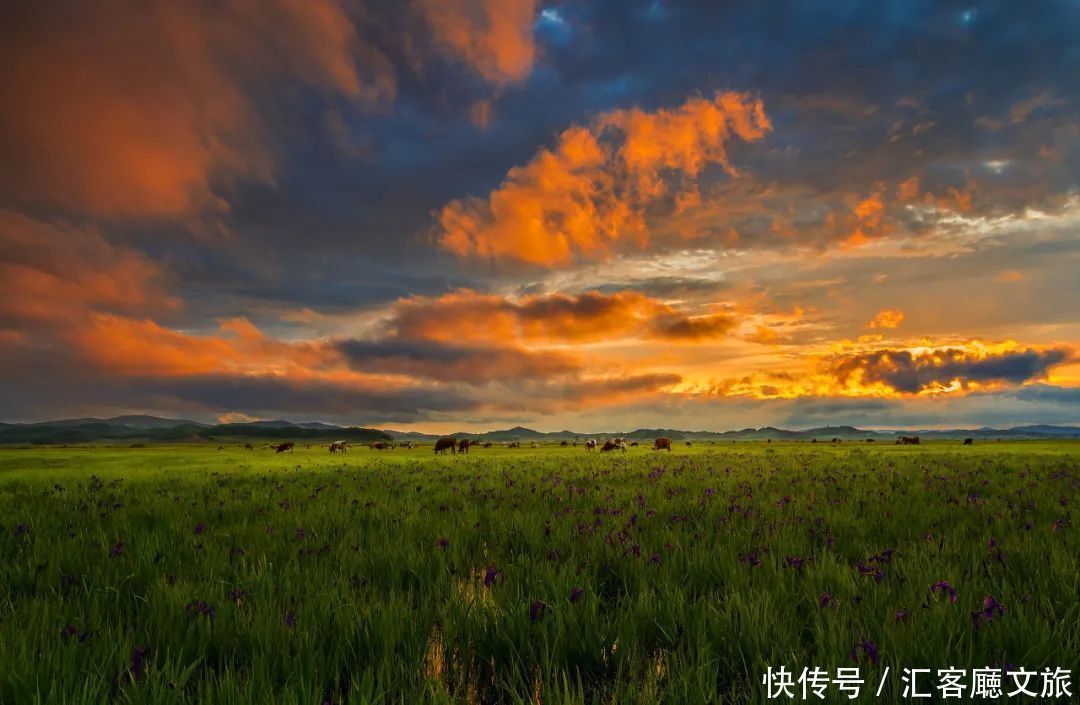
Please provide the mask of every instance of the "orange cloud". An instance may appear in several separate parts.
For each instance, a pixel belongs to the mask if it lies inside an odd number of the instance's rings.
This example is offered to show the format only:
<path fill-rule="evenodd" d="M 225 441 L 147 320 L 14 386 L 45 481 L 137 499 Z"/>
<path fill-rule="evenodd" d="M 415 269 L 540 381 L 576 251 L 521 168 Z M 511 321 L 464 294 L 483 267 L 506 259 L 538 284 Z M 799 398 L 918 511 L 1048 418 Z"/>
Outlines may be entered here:
<path fill-rule="evenodd" d="M 314 342 L 288 343 L 268 338 L 246 319 L 228 319 L 219 324 L 221 335 L 194 335 L 170 329 L 148 319 L 138 319 L 108 314 L 94 314 L 86 323 L 70 331 L 68 337 L 89 361 L 98 366 L 123 375 L 161 377 L 226 373 L 307 376 L 341 366 L 336 354 L 325 344 Z"/>
<path fill-rule="evenodd" d="M 63 223 L 45 223 L 14 213 L 0 211 L 0 278 L 4 283 L 4 295 L 0 299 L 0 324 L 64 326 L 81 321 L 89 311 L 149 312 L 176 309 L 181 305 L 162 288 L 167 275 L 141 252 L 108 243 L 97 230 L 77 228 Z"/>
<path fill-rule="evenodd" d="M 895 329 L 902 323 L 905 317 L 902 311 L 891 309 L 881 309 L 868 324 L 868 328 L 891 329 Z"/>
<path fill-rule="evenodd" d="M 268 0 L 261 2 L 180 3 L 154 0 L 133 4 L 116 0 L 91 3 L 17 3 L 0 20 L 4 59 L 0 64 L 0 101 L 8 108 L 0 113 L 0 194 L 29 205 L 55 206 L 75 212 L 107 217 L 177 216 L 208 208 L 222 208 L 214 187 L 240 177 L 270 180 L 275 161 L 256 102 L 258 93 L 284 78 L 304 82 L 360 100 L 376 100 L 394 93 L 394 77 L 384 57 L 360 44 L 350 20 L 334 0 Z"/>
<path fill-rule="evenodd" d="M 997 388 L 1044 379 L 1052 367 L 1073 359 L 1073 351 L 1063 347 L 1041 348 L 1010 345 L 992 348 L 973 343 L 965 346 L 952 346 L 917 349 L 888 348 L 833 356 L 826 361 L 825 369 L 846 390 L 882 389 L 894 394 L 935 394 Z"/>
<path fill-rule="evenodd" d="M 1076 360 L 1075 351 L 1069 347 L 1021 345 L 1011 341 L 992 343 L 976 340 L 937 344 L 928 342 L 903 346 L 882 346 L 879 337 L 862 337 L 857 345 L 846 341 L 833 352 L 802 354 L 786 362 L 782 370 L 764 371 L 686 389 L 688 393 L 703 392 L 711 395 L 759 398 L 842 397 L 895 398 L 963 394 L 998 390 L 1048 379 L 1052 370 L 1065 367 Z"/>
<path fill-rule="evenodd" d="M 882 193 L 879 191 L 858 202 L 853 210 L 854 228 L 845 241 L 845 245 L 854 247 L 866 244 L 870 239 L 883 233 L 886 229 L 887 224 L 885 218 L 885 205 Z"/>
<path fill-rule="evenodd" d="M 518 82 L 528 75 L 535 60 L 536 49 L 534 44 L 532 27 L 536 12 L 536 0 L 417 0 L 417 6 L 430 27 L 436 41 L 446 52 L 458 57 L 491 83 L 502 85 Z"/>
<path fill-rule="evenodd" d="M 644 338 L 692 341 L 722 337 L 735 326 L 734 320 L 722 312 L 691 316 L 671 306 L 636 292 L 621 292 L 608 295 L 590 292 L 574 296 L 559 294 L 528 296 L 513 300 L 494 295 L 484 295 L 468 290 L 461 290 L 435 299 L 419 297 L 401 300 L 394 305 L 387 323 L 393 337 L 412 340 L 467 341 L 550 343 L 583 342 L 636 336 Z"/>
<path fill-rule="evenodd" d="M 647 209 L 693 202 L 696 177 L 710 164 L 735 172 L 727 157 L 726 144 L 732 139 L 759 141 L 772 128 L 760 100 L 742 93 L 718 93 L 712 100 L 694 97 L 676 109 L 648 112 L 636 109 L 605 112 L 589 127 L 574 126 L 564 131 L 553 149 L 542 148 L 527 165 L 511 169 L 503 183 L 485 199 L 469 198 L 450 202 L 437 213 L 440 245 L 459 255 L 549 265 L 566 263 L 577 257 L 594 259 L 606 257 L 617 243 L 628 241 L 642 247 L 648 244 Z"/>

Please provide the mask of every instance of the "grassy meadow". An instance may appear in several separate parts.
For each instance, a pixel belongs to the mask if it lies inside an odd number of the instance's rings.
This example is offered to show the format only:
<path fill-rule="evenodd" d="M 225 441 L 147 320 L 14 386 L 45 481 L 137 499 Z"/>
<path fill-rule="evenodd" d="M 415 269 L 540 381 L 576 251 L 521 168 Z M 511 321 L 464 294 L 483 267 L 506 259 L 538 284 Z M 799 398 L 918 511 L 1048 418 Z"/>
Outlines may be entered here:
<path fill-rule="evenodd" d="M 474 449 L 468 456 L 433 456 L 430 446 L 381 452 L 359 447 L 342 456 L 300 443 L 293 455 L 212 445 L 0 449 L 0 703 L 754 703 L 766 700 L 761 681 L 767 667 L 860 667 L 870 684 L 889 666 L 893 674 L 878 702 L 900 702 L 899 668 L 1002 666 L 1080 668 L 1080 528 L 1076 524 L 1080 442 L 945 442 L 914 446 L 786 443 L 678 444 L 674 452 L 587 453 L 580 447 Z M 1005 608 L 982 616 L 986 596 Z"/>

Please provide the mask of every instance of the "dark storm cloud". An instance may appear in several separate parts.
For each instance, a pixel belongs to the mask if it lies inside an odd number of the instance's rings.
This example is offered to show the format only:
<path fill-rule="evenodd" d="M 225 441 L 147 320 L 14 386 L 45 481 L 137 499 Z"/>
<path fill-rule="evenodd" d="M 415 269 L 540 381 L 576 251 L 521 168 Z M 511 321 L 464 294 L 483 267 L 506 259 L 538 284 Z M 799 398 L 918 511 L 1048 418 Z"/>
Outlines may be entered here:
<path fill-rule="evenodd" d="M 392 340 L 375 341 L 347 340 L 338 342 L 337 347 L 357 371 L 402 374 L 420 378 L 476 384 L 502 380 L 529 379 L 541 379 L 576 372 L 580 369 L 578 362 L 567 355 L 548 351 L 532 352 L 514 347 L 478 346 L 469 347 L 430 341 Z"/>
<path fill-rule="evenodd" d="M 357 388 L 346 384 L 261 377 L 208 376 L 136 380 L 130 383 L 167 408 L 218 410 L 224 409 L 253 414 L 285 413 L 295 415 L 385 419 L 404 422 L 428 418 L 434 413 L 447 412 L 465 413 L 480 406 L 476 398 L 452 389 L 413 386 L 405 388 Z"/>
<path fill-rule="evenodd" d="M 830 361 L 829 370 L 843 384 L 858 376 L 866 383 L 882 383 L 901 393 L 913 394 L 936 385 L 948 385 L 957 379 L 961 385 L 991 382 L 1017 384 L 1044 377 L 1050 368 L 1072 358 L 1072 352 L 1065 348 L 1042 350 L 1031 349 L 988 354 L 983 356 L 959 348 L 947 348 L 922 353 L 905 350 L 883 350 L 839 356 Z"/>
<path fill-rule="evenodd" d="M 1068 388 L 1042 384 L 1036 384 L 1022 388 L 1015 393 L 1016 398 L 1024 401 L 1043 402 L 1048 402 L 1066 405 L 1080 405 L 1080 388 Z"/>

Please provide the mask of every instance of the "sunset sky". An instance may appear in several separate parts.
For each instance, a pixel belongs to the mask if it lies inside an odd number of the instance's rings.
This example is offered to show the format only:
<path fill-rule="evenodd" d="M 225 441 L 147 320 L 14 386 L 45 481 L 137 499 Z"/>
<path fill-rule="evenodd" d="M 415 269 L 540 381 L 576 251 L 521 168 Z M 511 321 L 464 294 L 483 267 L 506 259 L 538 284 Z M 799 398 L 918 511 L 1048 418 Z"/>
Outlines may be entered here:
<path fill-rule="evenodd" d="M 542 430 L 699 429 L 846 424 L 875 428 L 1080 423 L 1080 5 L 1075 0 L 969 3 L 914 0 L 753 2 L 457 0 L 165 0 L 76 2 L 4 3 L 0 20 L 0 421 L 144 413 L 209 421 L 278 418 L 418 430 L 480 430 L 521 424 Z"/>

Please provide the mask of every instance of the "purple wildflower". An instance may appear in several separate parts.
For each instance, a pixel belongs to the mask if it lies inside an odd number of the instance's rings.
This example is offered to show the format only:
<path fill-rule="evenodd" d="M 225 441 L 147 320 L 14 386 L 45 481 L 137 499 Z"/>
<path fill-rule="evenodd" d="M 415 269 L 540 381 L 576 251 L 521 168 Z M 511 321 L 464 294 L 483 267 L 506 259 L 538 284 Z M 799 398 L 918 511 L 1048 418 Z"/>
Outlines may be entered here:
<path fill-rule="evenodd" d="M 748 552 L 741 555 L 739 559 L 740 562 L 754 567 L 761 565 L 761 560 L 756 552 Z"/>
<path fill-rule="evenodd" d="M 849 654 L 850 660 L 858 664 L 859 660 L 858 653 L 860 649 L 864 652 L 866 656 L 870 661 L 872 665 L 876 665 L 878 661 L 878 650 L 876 645 L 872 640 L 864 639 L 854 643 Z"/>
<path fill-rule="evenodd" d="M 949 582 L 945 581 L 939 581 L 931 586 L 930 590 L 932 594 L 936 594 L 940 590 L 949 595 L 950 603 L 955 604 L 957 601 L 957 590 L 951 586 Z"/>
<path fill-rule="evenodd" d="M 659 552 L 654 552 L 647 561 L 650 563 L 659 566 L 662 564 L 662 558 Z"/>
<path fill-rule="evenodd" d="M 584 594 L 584 590 L 579 587 L 573 587 L 570 592 L 569 597 L 569 601 L 572 603 L 576 603 L 582 599 Z"/>
<path fill-rule="evenodd" d="M 880 583 L 885 577 L 884 571 L 879 567 L 875 565 L 865 565 L 862 561 L 858 561 L 857 565 L 857 569 L 860 575 L 864 577 L 873 577 L 876 583 Z"/>
<path fill-rule="evenodd" d="M 894 622 L 898 623 L 904 621 L 908 618 L 908 611 L 903 608 L 898 608 L 894 614 Z"/>
<path fill-rule="evenodd" d="M 301 541 L 305 539 L 306 533 L 303 528 L 297 528 L 295 536 L 297 541 Z"/>
<path fill-rule="evenodd" d="M 531 621 L 536 621 L 544 616 L 547 612 L 549 608 L 543 601 L 537 600 L 531 604 L 529 613 Z"/>
<path fill-rule="evenodd" d="M 14 530 L 14 536 L 17 538 L 25 536 L 29 533 L 29 527 L 25 524 L 18 524 Z"/>
<path fill-rule="evenodd" d="M 131 660 L 131 665 L 130 669 L 132 680 L 137 681 L 141 679 L 145 674 L 147 667 L 147 661 L 149 654 L 149 648 L 144 646 L 136 646 L 133 650 Z"/>
<path fill-rule="evenodd" d="M 972 615 L 973 626 L 978 629 L 983 622 L 991 621 L 996 617 L 1003 617 L 1005 612 L 1005 607 L 992 596 L 988 595 L 984 598 L 982 608 L 973 612 Z"/>
<path fill-rule="evenodd" d="M 784 563 L 786 567 L 801 572 L 804 568 L 807 561 L 804 557 L 798 556 L 789 556 L 785 558 Z"/>
<path fill-rule="evenodd" d="M 820 609 L 832 608 L 835 609 L 837 605 L 837 601 L 833 595 L 827 591 L 823 591 L 819 597 L 818 605 Z"/>
<path fill-rule="evenodd" d="M 238 607 L 243 607 L 243 599 L 247 592 L 241 588 L 233 588 L 229 594 L 230 600 Z"/>
<path fill-rule="evenodd" d="M 203 534 L 206 528 L 206 525 L 202 523 L 197 523 L 194 530 L 195 535 L 199 535 Z"/>
<path fill-rule="evenodd" d="M 487 568 L 483 582 L 485 588 L 490 588 L 495 582 L 500 581 L 503 577 L 503 572 L 497 569 L 494 564 L 490 564 Z"/>
<path fill-rule="evenodd" d="M 436 546 L 440 548 L 448 548 L 450 545 L 450 541 L 446 538 L 439 538 L 436 542 Z"/>
<path fill-rule="evenodd" d="M 79 630 L 74 625 L 68 624 L 60 631 L 60 635 L 62 638 L 73 639 L 77 638 L 80 643 L 85 641 L 91 636 L 92 632 L 88 630 Z"/>
<path fill-rule="evenodd" d="M 125 545 L 123 541 L 119 541 L 110 548 L 109 556 L 114 558 L 120 556 L 123 552 Z"/>
<path fill-rule="evenodd" d="M 296 619 L 296 612 L 292 610 L 286 612 L 282 619 L 282 622 L 287 628 L 292 629 L 295 627 Z"/>
<path fill-rule="evenodd" d="M 868 558 L 868 562 L 885 563 L 890 563 L 894 552 L 893 548 L 888 548 L 877 554 Z"/>
<path fill-rule="evenodd" d="M 186 606 L 186 610 L 193 616 L 204 616 L 213 621 L 216 617 L 216 611 L 217 610 L 204 601 L 200 600 L 191 602 Z"/>

